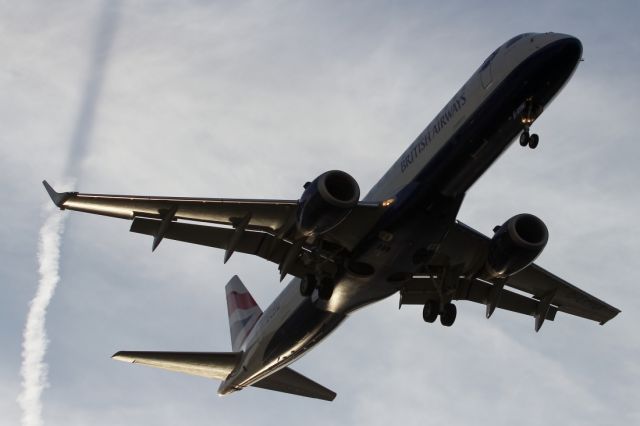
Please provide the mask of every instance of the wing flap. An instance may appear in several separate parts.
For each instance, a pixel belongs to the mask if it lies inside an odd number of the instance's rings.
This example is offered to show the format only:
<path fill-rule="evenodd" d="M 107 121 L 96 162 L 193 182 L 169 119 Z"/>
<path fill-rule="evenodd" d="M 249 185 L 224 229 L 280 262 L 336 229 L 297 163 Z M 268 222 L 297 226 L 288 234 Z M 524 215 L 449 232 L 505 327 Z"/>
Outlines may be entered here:
<path fill-rule="evenodd" d="M 534 297 L 541 299 L 544 295 L 556 291 L 553 300 L 553 304 L 557 306 L 560 311 L 588 319 L 596 321 L 603 324 L 615 317 L 621 311 L 616 308 L 580 289 L 540 267 L 534 264 L 508 279 L 507 284 L 519 290 L 534 294 Z"/>
<path fill-rule="evenodd" d="M 501 309 L 535 317 L 537 315 L 540 302 L 539 301 L 502 288 L 496 307 Z M 478 280 L 461 280 L 458 288 L 454 297 L 455 300 L 466 300 L 483 304 L 487 304 L 489 300 L 492 286 L 491 284 Z M 419 305 L 424 305 L 429 299 L 437 300 L 438 295 L 435 289 L 431 290 L 426 279 L 415 279 L 401 291 L 401 305 L 406 305 L 410 304 Z M 555 306 L 550 306 L 546 315 L 546 320 L 554 320 L 557 310 Z"/>
<path fill-rule="evenodd" d="M 119 351 L 111 358 L 121 361 L 145 365 L 166 370 L 214 379 L 225 380 L 235 367 L 240 357 L 240 353 L 228 352 L 165 352 L 143 351 Z"/>
<path fill-rule="evenodd" d="M 329 401 L 333 401 L 336 397 L 336 393 L 291 369 L 286 367 L 253 384 L 252 386 L 291 394 Z"/>
<path fill-rule="evenodd" d="M 539 301 L 508 290 L 502 289 L 496 307 L 518 313 L 535 317 L 539 311 Z M 467 300 L 484 304 L 488 303 L 493 285 L 477 280 L 472 281 L 466 281 L 464 285 L 459 288 L 456 297 L 459 300 Z M 554 320 L 557 310 L 554 306 L 550 306 L 546 313 L 546 320 Z"/>
<path fill-rule="evenodd" d="M 235 233 L 235 229 L 186 223 L 172 222 L 164 232 L 164 238 L 196 244 L 223 249 L 227 249 Z M 235 244 L 234 251 L 258 256 L 280 265 L 292 245 L 288 242 L 277 238 L 264 232 L 246 230 Z M 161 220 L 135 218 L 129 231 L 137 233 L 155 236 L 161 225 Z M 301 277 L 310 272 L 300 260 L 296 259 L 287 272 L 294 276 Z"/>

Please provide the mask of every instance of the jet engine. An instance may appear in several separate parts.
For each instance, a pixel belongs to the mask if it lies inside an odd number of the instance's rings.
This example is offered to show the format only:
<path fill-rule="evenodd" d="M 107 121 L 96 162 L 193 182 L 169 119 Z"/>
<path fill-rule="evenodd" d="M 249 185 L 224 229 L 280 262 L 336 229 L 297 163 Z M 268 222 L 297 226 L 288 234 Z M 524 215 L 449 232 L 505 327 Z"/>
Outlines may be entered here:
<path fill-rule="evenodd" d="M 543 221 L 531 214 L 519 214 L 509 219 L 501 226 L 497 228 L 490 243 L 488 255 L 485 269 L 491 278 L 511 276 L 529 266 L 540 254 L 546 245 L 549 236 L 547 228 Z"/>
<path fill-rule="evenodd" d="M 353 177 L 345 172 L 337 170 L 332 170 L 322 174 L 310 183 L 305 184 L 305 190 L 300 198 L 297 213 L 297 228 L 300 234 L 306 237 L 321 235 L 329 231 L 341 223 L 358 203 L 360 194 L 359 186 Z"/>

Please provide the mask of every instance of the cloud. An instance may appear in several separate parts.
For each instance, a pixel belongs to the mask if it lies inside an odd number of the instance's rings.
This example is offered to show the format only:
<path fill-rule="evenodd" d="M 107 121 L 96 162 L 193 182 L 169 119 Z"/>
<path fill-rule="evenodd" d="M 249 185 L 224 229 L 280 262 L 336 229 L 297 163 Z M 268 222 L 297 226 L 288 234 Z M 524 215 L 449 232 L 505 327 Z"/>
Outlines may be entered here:
<path fill-rule="evenodd" d="M 101 94 L 104 85 L 105 75 L 119 21 L 120 0 L 104 0 L 97 20 L 97 25 L 94 36 L 94 44 L 91 49 L 89 66 L 83 89 L 82 96 L 70 141 L 66 165 L 63 176 L 77 176 L 79 167 L 85 159 L 95 122 Z"/>
<path fill-rule="evenodd" d="M 604 327 L 562 315 L 535 334 L 530 319 L 499 312 L 487 322 L 481 306 L 460 303 L 457 323 L 450 329 L 422 324 L 418 307 L 398 309 L 395 297 L 356 313 L 334 334 L 294 367 L 339 393 L 331 405 L 249 389 L 222 400 L 215 396 L 216 383 L 113 362 L 108 357 L 118 349 L 228 350 L 228 340 L 223 287 L 228 278 L 238 272 L 264 307 L 281 291 L 275 266 L 239 254 L 222 266 L 222 253 L 166 240 L 152 256 L 149 239 L 128 233 L 128 222 L 69 213 L 61 272 L 64 280 L 49 311 L 49 380 L 55 385 L 45 394 L 45 415 L 50 424 L 176 423 L 219 424 L 359 423 L 384 419 L 407 423 L 444 419 L 453 424 L 512 424 L 514 418 L 548 416 L 556 422 L 594 424 L 615 421 L 633 424 L 638 418 L 637 303 L 632 260 L 640 255 L 632 237 L 637 234 L 634 160 L 638 152 L 632 114 L 640 105 L 629 93 L 638 67 L 633 55 L 617 55 L 632 43 L 632 15 L 598 5 L 539 3 L 534 14 L 522 14 L 524 5 L 496 1 L 479 10 L 454 1 L 443 5 L 417 2 L 398 5 L 324 4 L 123 3 L 117 41 L 113 46 L 79 190 L 95 192 L 243 197 L 298 197 L 303 182 L 334 166 L 355 174 L 364 193 L 400 154 L 495 47 L 516 33 L 538 28 L 574 33 L 584 39 L 586 59 L 570 83 L 535 126 L 543 141 L 536 151 L 511 147 L 469 192 L 460 218 L 485 232 L 518 211 L 529 211 L 543 218 L 553 233 L 540 263 L 624 310 L 622 314 Z M 36 240 L 39 206 L 46 196 L 38 183 L 46 174 L 61 170 L 81 93 L 88 47 L 83 44 L 97 4 L 66 3 L 62 10 L 76 9 L 75 16 L 37 6 L 42 37 L 2 25 L 7 37 L 21 61 L 7 61 L 14 74 L 1 74 L 7 92 L 0 111 L 5 118 L 1 144 L 3 199 L 19 201 L 19 215 L 10 209 L 0 212 L 10 225 L 0 230 L 4 246 L 2 271 L 18 283 L 2 302 L 8 330 L 20 330 L 25 315 L 12 306 L 25 306 L 32 264 L 13 252 L 28 253 Z M 627 32 L 620 35 L 593 20 L 604 15 Z M 10 349 L 0 355 L 7 378 L 15 361 Z M 7 348 L 19 347 L 18 339 L 6 334 Z M 495 10 L 504 11 L 505 19 L 495 21 Z"/>

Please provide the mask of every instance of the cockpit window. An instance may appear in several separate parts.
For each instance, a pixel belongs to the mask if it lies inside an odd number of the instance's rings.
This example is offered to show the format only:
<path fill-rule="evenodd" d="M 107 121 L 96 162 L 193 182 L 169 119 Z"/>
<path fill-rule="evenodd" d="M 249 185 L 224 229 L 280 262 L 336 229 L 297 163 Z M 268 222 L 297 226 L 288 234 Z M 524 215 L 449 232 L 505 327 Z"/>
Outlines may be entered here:
<path fill-rule="evenodd" d="M 514 44 L 520 39 L 530 35 L 534 33 L 525 33 L 516 36 L 511 39 L 506 43 L 505 47 L 508 48 Z"/>
<path fill-rule="evenodd" d="M 488 67 L 491 62 L 497 54 L 500 49 L 501 48 L 498 48 L 486 59 L 480 68 L 481 71 Z"/>

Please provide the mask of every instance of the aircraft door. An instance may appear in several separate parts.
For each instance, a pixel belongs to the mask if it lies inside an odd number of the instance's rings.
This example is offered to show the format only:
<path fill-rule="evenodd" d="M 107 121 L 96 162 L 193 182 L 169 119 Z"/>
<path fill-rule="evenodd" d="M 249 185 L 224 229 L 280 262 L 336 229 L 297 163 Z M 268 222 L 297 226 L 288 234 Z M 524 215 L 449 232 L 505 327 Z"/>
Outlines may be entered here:
<path fill-rule="evenodd" d="M 491 54 L 485 61 L 482 65 L 480 69 L 480 73 L 481 83 L 484 89 L 488 89 L 493 82 L 492 67 L 492 63 L 494 58 L 498 52 L 499 48 Z"/>

